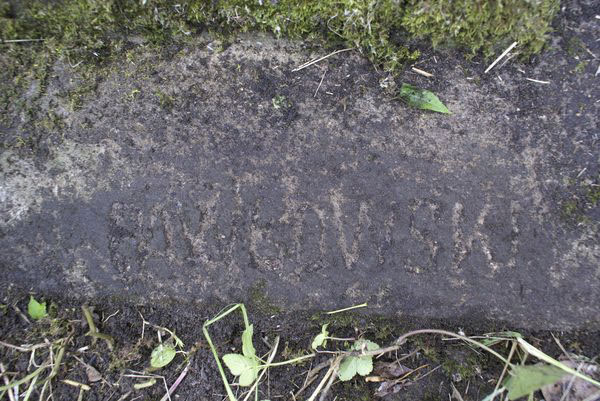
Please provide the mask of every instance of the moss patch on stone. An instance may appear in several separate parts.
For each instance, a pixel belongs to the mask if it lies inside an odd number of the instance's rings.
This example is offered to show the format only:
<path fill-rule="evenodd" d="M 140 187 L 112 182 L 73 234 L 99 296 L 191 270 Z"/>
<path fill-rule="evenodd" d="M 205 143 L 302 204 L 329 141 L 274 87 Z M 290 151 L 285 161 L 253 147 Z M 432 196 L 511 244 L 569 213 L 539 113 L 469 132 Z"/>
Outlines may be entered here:
<path fill-rule="evenodd" d="M 29 38 L 44 39 L 43 46 L 50 50 L 91 58 L 102 58 L 130 43 L 162 43 L 206 30 L 216 31 L 223 34 L 254 30 L 271 32 L 277 36 L 309 39 L 355 47 L 376 64 L 388 71 L 396 72 L 403 62 L 414 60 L 419 53 L 404 44 L 412 37 L 428 37 L 434 45 L 455 44 L 475 53 L 480 51 L 490 57 L 512 41 L 518 41 L 520 51 L 527 56 L 541 50 L 550 29 L 550 23 L 558 9 L 558 0 L 524 2 L 517 0 L 483 0 L 448 2 L 440 0 L 327 0 L 323 1 L 301 0 L 224 0 L 208 2 L 203 0 L 183 0 L 175 4 L 165 0 L 109 0 L 100 2 L 93 0 L 66 0 L 55 2 L 28 0 L 21 2 L 0 0 L 0 36 L 5 40 Z"/>

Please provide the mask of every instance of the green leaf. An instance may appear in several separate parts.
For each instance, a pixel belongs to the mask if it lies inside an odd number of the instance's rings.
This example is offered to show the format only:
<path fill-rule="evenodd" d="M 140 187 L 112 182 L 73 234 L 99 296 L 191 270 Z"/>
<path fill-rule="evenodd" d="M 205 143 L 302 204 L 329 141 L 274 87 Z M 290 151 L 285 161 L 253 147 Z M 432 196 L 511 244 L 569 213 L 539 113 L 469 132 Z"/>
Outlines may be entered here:
<path fill-rule="evenodd" d="M 322 327 L 321 333 L 316 336 L 313 341 L 311 345 L 312 349 L 315 349 L 322 346 L 325 346 L 326 344 L 327 337 L 329 336 L 329 332 L 327 330 L 328 324 L 324 324 Z"/>
<path fill-rule="evenodd" d="M 245 387 L 250 386 L 256 379 L 258 375 L 258 361 L 254 358 L 249 358 L 243 355 L 237 354 L 227 354 L 223 356 L 223 361 L 230 371 L 235 376 L 239 376 L 239 385 Z"/>
<path fill-rule="evenodd" d="M 156 347 L 155 347 L 151 354 L 151 366 L 154 368 L 161 368 L 169 364 L 174 358 L 176 354 L 176 351 L 173 345 L 167 344 L 160 344 Z"/>
<path fill-rule="evenodd" d="M 379 349 L 380 347 L 379 345 L 369 340 L 362 339 L 356 340 L 351 350 L 358 351 L 362 351 L 363 349 L 367 351 L 373 351 Z"/>
<path fill-rule="evenodd" d="M 30 317 L 36 320 L 43 318 L 47 316 L 48 316 L 46 309 L 46 302 L 40 303 L 32 296 L 30 296 L 30 299 L 28 305 L 28 313 Z"/>
<path fill-rule="evenodd" d="M 550 365 L 527 365 L 525 366 L 514 366 L 511 371 L 512 376 L 506 380 L 505 385 L 508 391 L 509 400 L 514 400 L 529 394 L 537 390 L 546 385 L 550 385 L 555 383 L 568 373 L 558 367 Z"/>
<path fill-rule="evenodd" d="M 345 358 L 340 365 L 338 372 L 338 376 L 341 381 L 347 381 L 353 378 L 357 374 L 365 376 L 372 372 L 373 369 L 372 356 L 349 356 Z M 371 341 L 359 339 L 355 342 L 351 348 L 352 351 L 371 351 L 379 349 L 379 345 Z"/>
<path fill-rule="evenodd" d="M 435 94 L 427 90 L 418 88 L 409 84 L 403 83 L 401 87 L 399 96 L 409 104 L 410 106 L 418 108 L 447 114 L 451 113 Z"/>
<path fill-rule="evenodd" d="M 242 334 L 242 352 L 244 356 L 252 359 L 256 357 L 256 352 L 252 342 L 253 332 L 253 326 L 251 323 Z"/>

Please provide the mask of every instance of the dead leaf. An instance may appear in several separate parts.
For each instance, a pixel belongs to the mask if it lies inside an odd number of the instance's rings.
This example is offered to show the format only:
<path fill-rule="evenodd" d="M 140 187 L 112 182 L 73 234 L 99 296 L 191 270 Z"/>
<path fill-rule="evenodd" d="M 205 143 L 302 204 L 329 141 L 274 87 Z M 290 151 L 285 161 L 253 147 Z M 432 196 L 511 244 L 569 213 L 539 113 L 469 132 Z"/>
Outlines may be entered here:
<path fill-rule="evenodd" d="M 394 380 L 390 380 L 392 381 L 387 381 L 382 383 L 375 392 L 375 396 L 382 398 L 388 395 L 397 393 L 403 389 L 403 388 L 407 387 L 413 383 L 404 381 L 400 382 Z"/>
<path fill-rule="evenodd" d="M 86 373 L 88 378 L 88 381 L 93 383 L 102 380 L 102 376 L 101 375 L 93 366 L 89 365 L 88 365 L 86 369 Z"/>
<path fill-rule="evenodd" d="M 396 362 L 386 362 L 380 361 L 375 364 L 373 373 L 377 375 L 372 377 L 379 379 L 376 381 L 382 381 L 374 395 L 378 397 L 384 397 L 390 394 L 393 394 L 412 384 L 403 378 L 414 370 Z"/>
<path fill-rule="evenodd" d="M 374 368 L 373 373 L 378 376 L 390 379 L 395 379 L 403 376 L 413 370 L 397 362 L 385 362 L 381 361 L 376 363 Z"/>
<path fill-rule="evenodd" d="M 544 386 L 541 390 L 545 401 L 560 401 L 566 399 L 570 401 L 600 401 L 600 389 L 592 384 L 588 382 L 570 375 L 566 375 L 556 383 L 552 385 Z M 598 365 L 582 362 L 567 360 L 569 361 L 560 361 L 565 365 L 597 380 L 600 379 L 600 369 Z M 565 397 L 562 396 L 568 389 L 569 395 Z"/>

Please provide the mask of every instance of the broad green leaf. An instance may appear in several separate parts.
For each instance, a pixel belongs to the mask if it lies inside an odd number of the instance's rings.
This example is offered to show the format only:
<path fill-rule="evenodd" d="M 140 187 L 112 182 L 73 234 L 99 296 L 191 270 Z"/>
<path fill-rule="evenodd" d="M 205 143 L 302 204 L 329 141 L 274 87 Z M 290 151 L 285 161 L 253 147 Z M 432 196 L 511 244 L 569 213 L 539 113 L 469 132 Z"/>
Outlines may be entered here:
<path fill-rule="evenodd" d="M 242 334 L 242 352 L 244 356 L 252 359 L 256 357 L 256 352 L 252 342 L 253 332 L 253 326 L 251 323 Z"/>
<path fill-rule="evenodd" d="M 346 357 L 341 361 L 338 371 L 338 376 L 341 381 L 346 381 L 351 380 L 355 376 L 357 372 L 356 363 L 357 358 L 353 357 Z"/>
<path fill-rule="evenodd" d="M 227 354 L 223 356 L 223 361 L 230 371 L 235 376 L 239 376 L 239 385 L 245 387 L 250 386 L 258 376 L 258 361 L 254 358 L 249 358 L 239 354 Z"/>
<path fill-rule="evenodd" d="M 321 333 L 316 336 L 313 341 L 311 345 L 312 349 L 315 349 L 322 346 L 325 346 L 326 344 L 327 337 L 329 336 L 329 332 L 327 330 L 328 324 L 324 324 L 322 327 Z"/>
<path fill-rule="evenodd" d="M 372 372 L 373 368 L 372 357 L 370 356 L 364 356 L 366 357 L 361 357 L 357 358 L 356 366 L 356 370 L 359 375 L 364 376 L 365 376 Z"/>
<path fill-rule="evenodd" d="M 360 339 L 356 341 L 355 342 L 352 348 L 355 351 L 362 351 L 363 349 L 369 351 L 373 351 L 379 349 L 380 347 L 379 345 L 369 340 L 361 339 Z"/>
<path fill-rule="evenodd" d="M 173 345 L 169 344 L 160 344 L 156 347 L 155 347 L 151 354 L 151 366 L 154 368 L 161 368 L 169 364 L 174 358 L 176 354 L 176 351 Z"/>
<path fill-rule="evenodd" d="M 365 376 L 372 372 L 373 369 L 372 356 L 349 356 L 345 358 L 340 365 L 338 372 L 338 376 L 341 381 L 347 381 L 353 378 L 357 374 Z M 362 339 L 356 341 L 351 348 L 352 351 L 360 351 L 364 350 L 371 351 L 379 349 L 379 345 L 371 341 Z"/>
<path fill-rule="evenodd" d="M 523 350 L 539 359 L 563 370 L 566 372 L 571 374 L 596 386 L 600 388 L 600 382 L 564 364 L 549 356 L 526 341 L 522 338 L 518 338 L 517 341 Z"/>
<path fill-rule="evenodd" d="M 36 320 L 43 318 L 47 316 L 48 316 L 46 309 L 46 302 L 40 303 L 32 296 L 30 296 L 30 299 L 28 305 L 28 313 L 30 317 Z"/>
<path fill-rule="evenodd" d="M 524 366 L 514 366 L 511 371 L 512 376 L 505 381 L 505 386 L 508 391 L 509 400 L 514 400 L 529 394 L 541 388 L 541 387 L 555 383 L 568 373 L 563 370 L 553 365 L 528 365 Z"/>
<path fill-rule="evenodd" d="M 450 112 L 434 93 L 430 92 L 430 91 L 418 88 L 409 84 L 403 83 L 401 87 L 399 96 L 411 106 L 416 108 L 429 110 L 446 114 L 450 114 Z"/>

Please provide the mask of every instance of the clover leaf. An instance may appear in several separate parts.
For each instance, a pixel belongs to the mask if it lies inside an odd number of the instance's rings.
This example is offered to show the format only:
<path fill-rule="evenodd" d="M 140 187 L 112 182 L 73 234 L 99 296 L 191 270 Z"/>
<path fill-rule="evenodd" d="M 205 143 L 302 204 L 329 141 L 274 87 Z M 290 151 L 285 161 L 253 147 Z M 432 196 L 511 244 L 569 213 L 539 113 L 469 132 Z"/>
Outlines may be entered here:
<path fill-rule="evenodd" d="M 373 371 L 373 364 L 371 354 L 366 356 L 346 356 L 342 361 L 339 367 L 338 376 L 341 381 L 347 381 L 353 378 L 357 374 L 365 376 Z M 378 344 L 368 340 L 358 339 L 351 348 L 350 351 L 372 351 L 380 348 Z"/>

